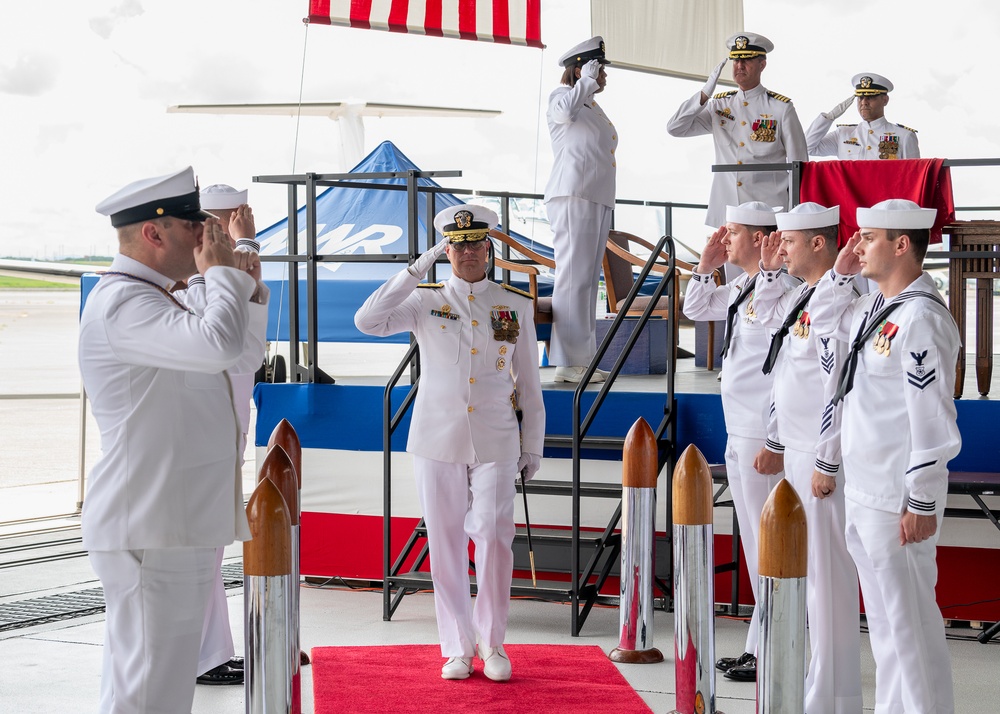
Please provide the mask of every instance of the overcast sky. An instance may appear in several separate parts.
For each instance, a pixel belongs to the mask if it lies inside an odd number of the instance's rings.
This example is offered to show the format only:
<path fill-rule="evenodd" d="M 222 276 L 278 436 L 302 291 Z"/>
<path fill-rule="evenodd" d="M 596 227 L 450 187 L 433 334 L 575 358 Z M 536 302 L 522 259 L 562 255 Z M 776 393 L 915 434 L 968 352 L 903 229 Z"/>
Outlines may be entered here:
<path fill-rule="evenodd" d="M 336 125 L 326 118 L 303 117 L 297 130 L 294 118 L 166 114 L 169 105 L 216 102 L 290 102 L 311 101 L 348 99 L 498 109 L 504 114 L 495 119 L 366 119 L 366 152 L 388 138 L 424 170 L 463 170 L 463 178 L 444 180 L 447 186 L 541 193 L 552 161 L 544 118 L 545 97 L 559 81 L 558 55 L 590 34 L 588 1 L 543 0 L 542 35 L 546 50 L 323 26 L 303 27 L 308 0 L 49 0 L 43 3 L 4 2 L 0 11 L 0 197 L 0 254 L 42 258 L 113 252 L 114 233 L 93 205 L 129 181 L 193 165 L 203 185 L 220 182 L 249 188 L 259 229 L 285 216 L 284 188 L 250 183 L 253 175 L 341 169 Z M 993 84 L 1000 3 L 976 0 L 927 1 L 744 0 L 746 29 L 767 35 L 776 45 L 763 76 L 764 85 L 793 99 L 804 126 L 850 94 L 850 77 L 861 70 L 884 74 L 897 85 L 886 112 L 889 120 L 917 128 L 924 157 L 967 158 L 1000 156 L 1000 105 Z M 700 84 L 612 69 L 601 103 L 619 130 L 619 198 L 706 202 L 713 153 L 710 138 L 676 139 L 665 134 L 665 121 Z M 957 204 L 999 204 L 1000 168 L 954 169 Z M 678 237 L 697 244 L 705 239 L 699 214 L 679 220 Z M 853 108 L 840 121 L 858 121 Z"/>

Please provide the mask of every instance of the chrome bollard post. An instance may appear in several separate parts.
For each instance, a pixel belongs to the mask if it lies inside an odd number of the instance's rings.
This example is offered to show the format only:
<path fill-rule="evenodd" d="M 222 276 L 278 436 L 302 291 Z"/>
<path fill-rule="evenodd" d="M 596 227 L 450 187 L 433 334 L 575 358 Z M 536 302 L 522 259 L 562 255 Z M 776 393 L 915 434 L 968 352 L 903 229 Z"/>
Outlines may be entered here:
<path fill-rule="evenodd" d="M 716 710 L 714 634 L 714 552 L 712 476 L 708 463 L 696 446 L 690 444 L 682 454 L 674 470 L 672 488 L 672 510 L 674 551 L 674 635 L 676 702 L 673 714 L 723 714 Z"/>
<path fill-rule="evenodd" d="M 654 435 L 646 421 L 640 417 L 628 432 L 624 445 L 623 458 L 622 529 L 621 536 L 620 643 L 608 656 L 613 661 L 623 663 L 652 663 L 664 661 L 662 653 L 653 646 L 653 592 L 656 484 L 658 469 L 658 451 Z"/>
<path fill-rule="evenodd" d="M 274 483 L 266 478 L 257 485 L 248 503 L 247 512 L 252 539 L 243 543 L 244 567 L 244 615 L 246 652 L 244 685 L 246 714 L 290 714 L 292 706 L 292 673 L 289 655 L 290 641 L 288 610 L 288 593 L 291 574 L 291 530 L 289 510 L 283 497 Z"/>
<path fill-rule="evenodd" d="M 760 616 L 757 673 L 757 711 L 763 714 L 802 714 L 804 707 L 806 650 L 806 610 L 807 538 L 805 510 L 795 490 L 787 480 L 781 480 L 766 501 L 762 512 L 759 545 L 759 574 Z"/>

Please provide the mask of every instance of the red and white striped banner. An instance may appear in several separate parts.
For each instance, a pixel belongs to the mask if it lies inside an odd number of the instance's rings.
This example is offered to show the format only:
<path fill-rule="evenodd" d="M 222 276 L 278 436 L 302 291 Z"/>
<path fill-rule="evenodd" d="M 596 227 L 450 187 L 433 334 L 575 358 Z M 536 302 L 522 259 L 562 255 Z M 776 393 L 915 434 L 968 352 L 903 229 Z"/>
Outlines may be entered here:
<path fill-rule="evenodd" d="M 542 48 L 540 21 L 540 0 L 309 0 L 309 23 L 325 24 L 408 33 L 538 47 Z"/>

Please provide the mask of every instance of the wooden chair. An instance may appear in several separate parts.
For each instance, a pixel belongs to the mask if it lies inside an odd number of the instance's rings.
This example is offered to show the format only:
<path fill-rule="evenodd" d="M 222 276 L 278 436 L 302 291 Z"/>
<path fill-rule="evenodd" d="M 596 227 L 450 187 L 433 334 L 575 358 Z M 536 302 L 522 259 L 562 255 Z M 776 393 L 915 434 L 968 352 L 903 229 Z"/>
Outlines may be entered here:
<path fill-rule="evenodd" d="M 648 260 L 635 254 L 633 245 L 642 247 L 650 255 L 656 246 L 639 237 L 622 231 L 610 230 L 605 253 L 603 267 L 610 312 L 617 312 L 634 284 L 635 276 L 633 266 L 643 267 Z M 660 298 L 651 315 L 670 320 L 674 334 L 674 343 L 676 349 L 679 324 L 682 317 L 682 269 L 692 273 L 694 266 L 684 261 L 675 259 L 675 266 L 678 270 L 678 278 L 671 305 L 666 296 Z M 706 367 L 710 371 L 714 369 L 714 323 L 708 322 L 708 343 Z M 639 317 L 649 304 L 650 297 L 639 295 L 626 315 Z M 666 271 L 667 255 L 661 254 L 651 271 L 663 275 Z M 715 279 L 718 284 L 720 279 L 716 272 Z"/>
<path fill-rule="evenodd" d="M 552 300 L 550 296 L 539 297 L 538 292 L 537 277 L 540 272 L 539 265 L 554 271 L 555 265 L 553 260 L 542 255 L 505 233 L 495 229 L 490 231 L 490 236 L 493 240 L 508 246 L 517 256 L 512 256 L 512 260 L 503 259 L 497 250 L 494 257 L 494 263 L 496 267 L 514 272 L 528 275 L 529 291 L 534 299 L 534 325 L 552 325 Z M 515 262 L 520 257 L 532 262 Z"/>

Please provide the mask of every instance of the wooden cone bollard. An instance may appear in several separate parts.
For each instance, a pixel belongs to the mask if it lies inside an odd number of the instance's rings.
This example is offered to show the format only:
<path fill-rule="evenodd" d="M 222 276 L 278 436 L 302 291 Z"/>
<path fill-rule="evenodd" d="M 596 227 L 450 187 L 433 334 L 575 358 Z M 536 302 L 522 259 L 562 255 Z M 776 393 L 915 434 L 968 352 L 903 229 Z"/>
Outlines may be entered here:
<path fill-rule="evenodd" d="M 262 464 L 259 475 L 260 482 L 271 481 L 277 487 L 285 502 L 289 512 L 290 529 L 291 576 L 288 581 L 289 654 L 292 677 L 292 714 L 298 714 L 301 710 L 301 694 L 298 602 L 299 580 L 297 576 L 298 569 L 300 523 L 299 518 L 297 481 L 292 461 L 281 446 L 273 446 L 268 451 Z"/>
<path fill-rule="evenodd" d="M 301 521 L 302 482 L 301 444 L 297 433 L 289 421 L 283 418 L 275 427 L 268 440 L 268 450 L 276 445 L 281 446 L 290 458 L 296 474 L 298 495 L 298 514 Z M 295 582 L 299 583 L 301 575 L 300 568 L 300 551 L 297 544 L 293 564 L 295 569 L 293 574 Z M 296 632 L 300 632 L 299 616 L 300 612 L 299 599 L 299 590 L 297 586 L 295 590 L 294 610 L 296 614 L 295 627 Z M 300 655 L 300 665 L 309 665 L 309 657 L 303 650 Z"/>
<path fill-rule="evenodd" d="M 759 600 L 760 616 L 757 670 L 757 711 L 763 714 L 802 714 L 804 706 L 805 678 L 807 544 L 806 516 L 802 503 L 794 489 L 785 479 L 772 490 L 762 510 L 759 544 Z"/>
<path fill-rule="evenodd" d="M 289 656 L 291 642 L 288 612 L 288 593 L 291 574 L 291 518 L 284 498 L 273 481 L 264 479 L 255 489 L 248 503 L 247 512 L 252 539 L 243 543 L 244 571 L 245 641 L 246 651 L 244 681 L 246 714 L 290 714 L 292 705 L 292 668 Z"/>
<path fill-rule="evenodd" d="M 612 661 L 624 663 L 652 663 L 664 661 L 662 653 L 653 646 L 653 592 L 656 485 L 658 469 L 658 451 L 655 437 L 647 422 L 640 417 L 626 435 L 623 454 L 623 474 L 620 597 L 620 643 L 608 656 Z"/>
<path fill-rule="evenodd" d="M 674 470 L 672 486 L 674 567 L 674 591 L 676 714 L 723 714 L 716 710 L 714 651 L 714 568 L 713 491 L 710 467 L 701 452 L 693 445 L 689 445 L 682 454 Z"/>

